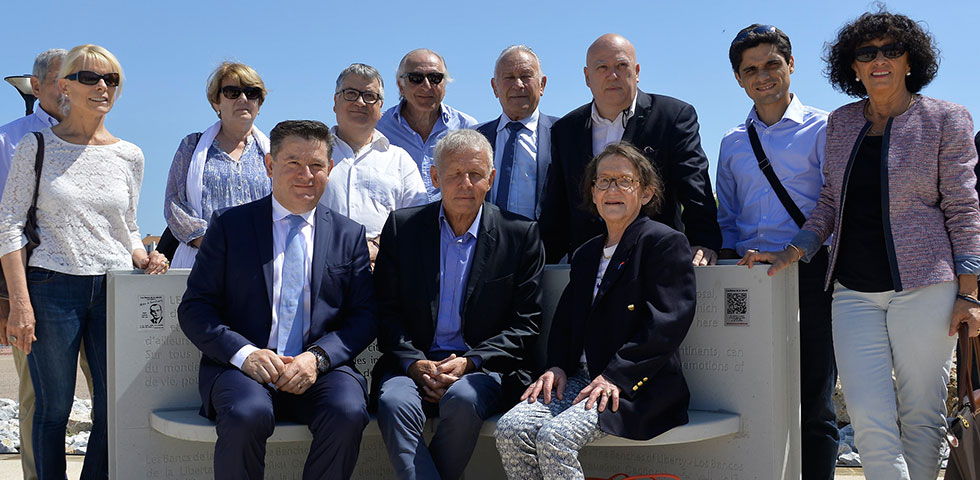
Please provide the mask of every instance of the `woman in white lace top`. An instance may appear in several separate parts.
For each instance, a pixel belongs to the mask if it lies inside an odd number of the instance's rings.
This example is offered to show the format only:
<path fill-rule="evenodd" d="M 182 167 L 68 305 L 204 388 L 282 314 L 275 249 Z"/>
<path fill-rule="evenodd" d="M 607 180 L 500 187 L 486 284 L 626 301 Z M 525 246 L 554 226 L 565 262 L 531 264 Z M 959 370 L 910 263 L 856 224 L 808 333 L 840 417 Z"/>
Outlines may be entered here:
<path fill-rule="evenodd" d="M 0 261 L 9 288 L 11 309 L 6 334 L 11 343 L 26 352 L 36 395 L 33 444 L 38 476 L 42 479 L 65 478 L 64 442 L 65 429 L 72 403 L 79 346 L 84 344 L 92 374 L 93 388 L 93 425 L 81 479 L 107 479 L 106 318 L 106 271 L 137 267 L 149 273 L 163 273 L 169 268 L 164 256 L 144 251 L 135 219 L 143 172 L 143 154 L 137 146 L 112 136 L 102 123 L 122 88 L 122 69 L 115 57 L 101 46 L 83 45 L 71 49 L 63 63 L 58 84 L 70 103 L 70 112 L 61 124 L 43 131 L 43 160 L 37 192 L 37 227 L 40 243 L 27 260 L 25 249 L 24 225 L 35 191 L 35 156 L 39 145 L 34 135 L 28 135 L 18 144 L 0 207 Z"/>

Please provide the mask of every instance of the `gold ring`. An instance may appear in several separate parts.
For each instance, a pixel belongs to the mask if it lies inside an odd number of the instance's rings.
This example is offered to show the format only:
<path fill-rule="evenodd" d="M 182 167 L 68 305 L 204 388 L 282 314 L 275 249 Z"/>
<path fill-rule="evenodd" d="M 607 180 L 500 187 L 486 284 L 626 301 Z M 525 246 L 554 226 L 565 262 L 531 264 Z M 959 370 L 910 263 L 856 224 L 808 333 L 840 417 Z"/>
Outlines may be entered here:
<path fill-rule="evenodd" d="M 608 396 L 612 396 L 612 390 L 610 389 L 611 390 L 606 390 L 604 393 Z"/>

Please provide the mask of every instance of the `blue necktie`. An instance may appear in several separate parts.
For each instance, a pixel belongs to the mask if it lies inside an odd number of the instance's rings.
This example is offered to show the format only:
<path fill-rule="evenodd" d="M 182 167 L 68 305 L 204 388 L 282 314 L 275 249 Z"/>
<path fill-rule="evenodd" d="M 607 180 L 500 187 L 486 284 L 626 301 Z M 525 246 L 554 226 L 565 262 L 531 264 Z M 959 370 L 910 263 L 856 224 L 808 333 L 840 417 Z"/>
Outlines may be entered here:
<path fill-rule="evenodd" d="M 299 215 L 289 215 L 290 228 L 287 234 L 281 276 L 281 289 L 277 313 L 278 327 L 278 336 L 277 349 L 280 355 L 293 356 L 302 353 L 303 343 L 304 294 L 306 258 L 305 251 L 305 239 L 300 230 L 306 221 Z"/>
<path fill-rule="evenodd" d="M 505 145 L 501 161 L 500 174 L 495 204 L 502 210 L 507 210 L 509 198 L 511 179 L 514 166 L 514 161 L 519 131 L 525 127 L 521 122 L 512 121 L 506 125 L 506 129 L 510 132 L 510 136 Z"/>

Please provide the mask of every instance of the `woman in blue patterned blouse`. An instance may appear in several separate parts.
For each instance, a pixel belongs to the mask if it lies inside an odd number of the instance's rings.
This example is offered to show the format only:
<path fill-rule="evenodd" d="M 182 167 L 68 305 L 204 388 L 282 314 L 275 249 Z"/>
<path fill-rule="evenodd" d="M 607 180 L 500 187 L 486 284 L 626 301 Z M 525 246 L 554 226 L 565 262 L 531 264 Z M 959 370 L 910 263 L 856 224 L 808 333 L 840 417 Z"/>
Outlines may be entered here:
<path fill-rule="evenodd" d="M 264 155 L 269 152 L 269 139 L 253 124 L 268 91 L 255 69 L 240 63 L 224 62 L 210 75 L 207 86 L 207 97 L 220 120 L 202 133 L 191 133 L 183 139 L 175 155 L 169 174 L 165 197 L 164 215 L 170 229 L 180 244 L 173 258 L 172 266 L 176 268 L 189 268 L 193 266 L 196 254 L 212 213 L 223 208 L 240 205 L 270 195 L 271 185 L 264 166 Z"/>

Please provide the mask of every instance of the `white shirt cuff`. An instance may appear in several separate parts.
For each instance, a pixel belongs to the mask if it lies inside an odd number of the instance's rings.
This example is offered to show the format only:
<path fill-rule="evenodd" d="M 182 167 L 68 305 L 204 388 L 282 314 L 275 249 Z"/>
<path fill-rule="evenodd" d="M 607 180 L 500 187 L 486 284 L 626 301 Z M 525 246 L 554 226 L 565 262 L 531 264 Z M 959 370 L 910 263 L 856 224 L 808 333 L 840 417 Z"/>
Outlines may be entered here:
<path fill-rule="evenodd" d="M 237 351 L 230 360 L 230 363 L 236 367 L 241 370 L 244 362 L 250 354 L 260 349 L 251 345 L 252 344 L 247 344 Z"/>

